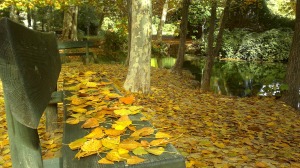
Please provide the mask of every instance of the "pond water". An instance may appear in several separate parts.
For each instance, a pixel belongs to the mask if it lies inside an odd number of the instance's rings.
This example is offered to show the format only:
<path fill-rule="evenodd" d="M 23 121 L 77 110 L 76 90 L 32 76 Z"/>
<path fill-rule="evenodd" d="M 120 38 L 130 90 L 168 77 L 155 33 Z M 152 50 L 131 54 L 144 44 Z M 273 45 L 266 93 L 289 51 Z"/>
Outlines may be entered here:
<path fill-rule="evenodd" d="M 269 96 L 273 95 L 278 96 L 280 95 L 279 89 L 285 75 L 286 69 L 286 64 L 280 63 L 253 62 L 235 61 L 216 61 L 213 68 L 213 73 L 211 79 L 211 90 L 216 93 L 225 95 L 242 97 L 259 95 L 264 96 Z M 198 59 L 193 58 L 195 57 L 190 57 L 186 56 L 183 67 L 191 72 L 200 83 L 202 75 L 204 66 L 204 60 Z M 164 68 L 171 68 L 175 63 L 176 59 L 171 57 L 166 58 L 162 58 L 160 61 L 160 65 Z M 152 58 L 151 62 L 151 66 L 158 67 L 158 62 L 156 58 Z"/>

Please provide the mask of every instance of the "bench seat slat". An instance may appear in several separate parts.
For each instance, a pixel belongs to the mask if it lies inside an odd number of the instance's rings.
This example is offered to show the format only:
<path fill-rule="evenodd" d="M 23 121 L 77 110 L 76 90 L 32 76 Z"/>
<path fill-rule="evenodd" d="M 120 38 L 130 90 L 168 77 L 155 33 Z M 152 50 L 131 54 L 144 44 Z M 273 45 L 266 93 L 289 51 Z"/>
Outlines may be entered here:
<path fill-rule="evenodd" d="M 135 165 L 128 165 L 124 162 L 116 162 L 112 165 L 108 165 L 98 164 L 99 159 L 106 156 L 104 154 L 100 154 L 101 158 L 97 155 L 88 156 L 80 159 L 74 158 L 78 150 L 71 151 L 68 145 L 64 145 L 62 148 L 63 164 L 62 162 L 64 168 L 81 168 L 85 167 L 94 168 L 123 168 L 127 167 L 134 168 L 185 168 L 185 160 L 183 156 L 179 154 L 177 150 L 170 144 L 165 147 L 165 151 L 162 155 L 157 156 L 150 154 L 138 156 L 145 159 L 145 162 Z M 84 137 L 91 130 L 84 129 L 80 126 L 85 122 L 82 122 L 76 125 L 64 124 L 63 144 L 68 144 L 80 138 Z M 133 121 L 133 125 L 137 125 L 137 129 L 144 127 L 153 126 L 149 121 L 144 121 L 138 120 L 144 115 L 140 114 L 130 116 L 131 120 Z M 71 106 L 68 106 L 69 102 L 65 101 L 64 103 L 65 119 L 67 119 L 69 114 L 68 109 Z M 108 128 L 112 125 L 104 123 L 100 126 Z M 71 96 L 71 93 L 65 93 L 69 96 Z M 127 138 L 126 136 L 122 136 L 122 138 Z M 148 140 L 152 140 L 151 136 Z"/>

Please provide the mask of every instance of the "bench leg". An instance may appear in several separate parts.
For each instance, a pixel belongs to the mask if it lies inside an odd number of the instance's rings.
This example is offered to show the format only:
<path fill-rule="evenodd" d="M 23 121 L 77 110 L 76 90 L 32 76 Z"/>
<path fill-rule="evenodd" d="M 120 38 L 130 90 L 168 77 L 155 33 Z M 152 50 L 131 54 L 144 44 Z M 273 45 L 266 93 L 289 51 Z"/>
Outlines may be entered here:
<path fill-rule="evenodd" d="M 46 131 L 48 132 L 52 132 L 58 128 L 57 124 L 58 120 L 57 122 L 58 117 L 57 110 L 57 104 L 51 104 L 47 106 L 45 110 L 46 116 Z"/>
<path fill-rule="evenodd" d="M 41 151 L 40 142 L 37 129 L 33 129 L 25 126 L 21 124 L 12 116 L 12 112 L 9 107 L 14 104 L 11 104 L 5 100 L 6 117 L 9 137 L 10 145 L 10 151 L 12 162 L 12 166 L 15 168 L 42 168 L 43 166 Z"/>

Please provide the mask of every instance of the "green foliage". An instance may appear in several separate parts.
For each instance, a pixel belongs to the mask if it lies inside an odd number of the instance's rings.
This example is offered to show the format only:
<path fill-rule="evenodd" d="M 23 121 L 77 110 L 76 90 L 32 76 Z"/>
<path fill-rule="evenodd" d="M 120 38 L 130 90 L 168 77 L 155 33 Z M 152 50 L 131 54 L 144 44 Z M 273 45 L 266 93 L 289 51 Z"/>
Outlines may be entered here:
<path fill-rule="evenodd" d="M 164 42 L 153 41 L 151 47 L 152 45 L 151 51 L 152 49 L 152 55 L 155 57 L 162 57 L 168 55 L 168 44 Z"/>
<path fill-rule="evenodd" d="M 236 29 L 230 32 L 226 31 L 224 35 L 223 41 L 222 53 L 226 58 L 230 58 L 248 60 L 272 61 L 285 61 L 288 59 L 289 53 L 292 37 L 292 31 L 289 29 L 274 29 L 260 33 L 250 32 L 244 29 Z"/>
<path fill-rule="evenodd" d="M 127 38 L 127 35 L 120 31 L 107 30 L 104 36 L 104 40 L 105 39 L 102 46 L 101 46 L 103 50 L 103 53 L 101 53 L 101 56 L 109 58 L 109 60 L 118 61 L 122 60 L 126 55 Z"/>

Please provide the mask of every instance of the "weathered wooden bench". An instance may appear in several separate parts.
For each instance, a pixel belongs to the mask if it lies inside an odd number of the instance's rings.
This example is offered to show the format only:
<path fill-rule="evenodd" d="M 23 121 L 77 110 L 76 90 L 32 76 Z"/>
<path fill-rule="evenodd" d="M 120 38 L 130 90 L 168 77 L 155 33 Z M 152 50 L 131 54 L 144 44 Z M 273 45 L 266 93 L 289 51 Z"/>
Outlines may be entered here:
<path fill-rule="evenodd" d="M 77 151 L 71 150 L 68 145 L 71 142 L 86 135 L 90 130 L 81 128 L 82 122 L 76 125 L 64 124 L 63 133 L 63 138 L 62 157 L 50 160 L 42 161 L 40 142 L 37 130 L 40 118 L 45 110 L 51 112 L 56 111 L 56 103 L 61 101 L 63 95 L 64 109 L 64 119 L 67 120 L 72 109 L 72 105 L 70 105 L 70 97 L 77 93 L 66 91 L 56 93 L 57 81 L 61 68 L 61 64 L 55 35 L 51 33 L 42 33 L 31 30 L 6 18 L 0 20 L 0 76 L 3 83 L 4 95 L 6 112 L 11 152 L 12 163 L 14 168 L 36 168 L 47 167 L 56 168 L 60 167 L 67 168 L 117 168 L 121 167 L 160 168 L 185 168 L 185 160 L 170 143 L 164 148 L 168 151 L 158 156 L 148 154 L 143 156 L 147 161 L 136 165 L 127 165 L 123 160 L 112 165 L 106 164 L 98 164 L 100 154 L 103 158 L 105 152 L 82 158 L 78 160 L 74 158 Z M 138 129 L 140 128 L 152 126 L 149 122 L 140 120 L 141 114 L 131 115 L 131 119 Z M 93 82 L 101 82 L 102 77 L 94 77 Z M 110 127 L 111 123 L 103 122 L 102 127 Z M 87 111 L 97 107 L 87 106 Z M 150 136 L 144 140 L 151 140 Z M 52 119 L 56 119 L 49 113 Z M 114 92 L 118 93 L 116 88 Z M 50 123 L 54 122 L 48 121 Z"/>
<path fill-rule="evenodd" d="M 82 56 L 83 63 L 85 64 L 90 62 L 92 56 L 95 60 L 95 54 L 89 50 L 91 49 L 89 48 L 96 48 L 98 47 L 95 42 L 91 41 L 90 41 L 86 38 L 85 38 L 81 41 L 59 41 L 58 44 L 58 49 L 61 50 L 60 55 L 62 57 L 62 61 L 64 61 L 66 56 Z"/>
<path fill-rule="evenodd" d="M 64 168 L 80 168 L 84 167 L 93 168 L 123 168 L 127 167 L 138 168 L 185 168 L 185 158 L 170 144 L 164 147 L 166 152 L 158 156 L 152 154 L 148 154 L 140 156 L 138 156 L 146 160 L 144 162 L 134 165 L 129 165 L 124 161 L 116 162 L 112 165 L 108 164 L 99 164 L 98 161 L 102 158 L 104 158 L 107 152 L 103 152 L 79 159 L 75 158 L 76 154 L 79 150 L 71 150 L 68 145 L 62 146 L 62 155 L 63 157 L 62 164 Z M 65 124 L 64 127 L 63 144 L 68 144 L 87 135 L 92 129 L 85 129 L 81 127 L 85 121 L 81 121 L 80 123 L 74 125 L 72 124 Z M 138 113 L 133 115 L 129 115 L 133 125 L 135 126 L 137 130 L 146 127 L 150 127 L 154 128 L 150 122 L 146 120 L 141 120 L 141 118 L 146 118 L 140 113 Z M 71 102 L 70 97 L 79 96 L 74 91 L 70 92 L 66 91 L 66 96 L 64 100 L 64 108 L 65 112 L 64 116 L 65 120 L 72 117 L 72 110 L 73 106 Z M 113 119 L 108 119 L 104 122 L 100 123 L 100 128 L 111 128 L 115 120 Z M 121 95 L 121 93 L 113 85 L 107 86 L 102 86 L 103 88 L 111 90 L 111 93 Z M 98 76 L 88 77 L 98 80 L 92 80 L 97 83 L 107 82 L 106 78 L 101 78 L 100 75 Z M 93 110 L 97 110 L 101 111 L 101 107 L 100 109 L 91 104 L 86 107 L 87 111 Z M 127 130 L 124 136 L 121 136 L 121 141 L 129 138 L 129 132 L 131 131 Z M 153 135 L 142 139 L 149 142 L 156 139 Z M 102 87 L 98 86 L 99 91 Z M 109 103 L 108 106 L 104 108 L 109 108 Z M 70 87 L 69 85 L 64 87 Z M 98 99 L 98 101 L 102 101 Z M 102 96 L 105 97 L 105 95 Z"/>
<path fill-rule="evenodd" d="M 61 64 L 56 42 L 56 36 L 52 33 L 42 33 L 31 30 L 4 17 L 0 22 L 0 75 L 3 85 L 7 124 L 10 144 L 10 148 L 12 163 L 14 168 L 41 168 L 44 164 L 42 160 L 40 142 L 37 129 L 40 119 L 46 108 L 48 112 L 52 112 L 56 113 L 56 106 L 54 101 L 49 105 L 52 93 L 56 90 L 58 77 L 61 69 Z"/>

